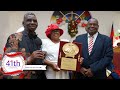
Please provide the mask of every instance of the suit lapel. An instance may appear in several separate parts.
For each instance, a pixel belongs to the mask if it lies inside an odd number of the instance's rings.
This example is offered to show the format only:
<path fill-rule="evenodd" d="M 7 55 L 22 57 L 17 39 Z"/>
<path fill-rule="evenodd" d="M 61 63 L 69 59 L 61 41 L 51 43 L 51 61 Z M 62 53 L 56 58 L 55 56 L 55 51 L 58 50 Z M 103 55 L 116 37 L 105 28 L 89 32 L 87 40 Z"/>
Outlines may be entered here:
<path fill-rule="evenodd" d="M 88 38 L 86 33 L 84 39 L 85 39 L 84 42 L 84 49 L 86 53 L 87 51 L 87 57 L 89 55 L 88 50 Z"/>

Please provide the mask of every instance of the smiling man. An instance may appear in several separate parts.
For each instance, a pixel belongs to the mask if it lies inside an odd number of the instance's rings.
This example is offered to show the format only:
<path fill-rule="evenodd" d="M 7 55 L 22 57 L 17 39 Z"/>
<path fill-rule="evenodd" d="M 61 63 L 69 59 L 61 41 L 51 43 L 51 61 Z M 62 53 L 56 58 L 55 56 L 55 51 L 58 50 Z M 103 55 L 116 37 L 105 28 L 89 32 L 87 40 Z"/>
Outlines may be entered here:
<path fill-rule="evenodd" d="M 38 26 L 37 18 L 34 13 L 29 12 L 25 14 L 23 20 L 22 25 L 23 23 L 24 28 L 25 29 L 21 32 L 10 35 L 8 39 L 7 38 L 7 42 L 5 48 L 5 52 L 3 53 L 16 52 L 22 52 L 23 55 L 26 59 L 26 64 L 30 64 L 30 65 L 34 64 L 41 65 L 43 64 L 43 60 L 45 56 L 45 53 L 40 50 L 42 44 L 41 40 L 37 35 L 35 31 Z M 22 74 L 22 76 L 23 80 L 24 78 L 35 79 L 46 79 L 44 72 L 45 71 L 38 70 L 40 71 L 36 70 L 38 71 L 24 71 L 26 72 Z M 10 77 L 13 78 L 15 77 Z"/>
<path fill-rule="evenodd" d="M 105 79 L 107 78 L 106 73 L 106 68 L 113 69 L 112 68 L 112 67 L 110 68 L 110 67 L 112 63 L 113 55 L 112 40 L 107 36 L 99 33 L 98 28 L 99 30 L 99 24 L 97 19 L 93 18 L 91 18 L 88 22 L 86 27 L 85 28 L 85 29 L 87 33 L 85 34 L 84 34 L 77 36 L 75 40 L 73 41 L 75 42 L 82 43 L 82 52 L 83 62 L 81 66 L 82 66 L 79 74 L 78 72 L 76 75 L 77 80 L 78 79 Z"/>

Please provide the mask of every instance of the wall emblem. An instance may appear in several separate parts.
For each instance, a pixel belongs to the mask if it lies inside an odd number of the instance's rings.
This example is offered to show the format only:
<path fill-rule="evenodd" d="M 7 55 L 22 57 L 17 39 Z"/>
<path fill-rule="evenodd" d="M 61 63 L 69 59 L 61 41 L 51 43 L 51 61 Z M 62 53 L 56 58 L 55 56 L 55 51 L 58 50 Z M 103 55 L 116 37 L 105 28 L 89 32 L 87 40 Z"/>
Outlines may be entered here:
<path fill-rule="evenodd" d="M 59 26 L 64 25 L 66 24 L 64 23 L 68 23 L 68 27 L 67 25 L 68 29 L 68 33 L 71 37 L 71 38 L 75 37 L 78 32 L 78 27 L 85 27 L 87 23 L 88 20 L 92 17 L 89 11 L 54 11 L 51 18 L 50 22 L 53 23 L 55 23 L 59 25 Z"/>

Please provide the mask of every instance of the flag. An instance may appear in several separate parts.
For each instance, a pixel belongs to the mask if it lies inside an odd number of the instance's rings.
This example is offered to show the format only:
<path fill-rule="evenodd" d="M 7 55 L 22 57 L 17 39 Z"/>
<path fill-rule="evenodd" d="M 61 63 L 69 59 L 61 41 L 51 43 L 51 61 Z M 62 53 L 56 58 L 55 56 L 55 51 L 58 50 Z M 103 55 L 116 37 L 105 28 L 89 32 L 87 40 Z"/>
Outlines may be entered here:
<path fill-rule="evenodd" d="M 112 23 L 111 34 L 110 32 L 110 37 L 112 41 L 112 45 L 113 44 L 114 34 L 114 28 Z"/>

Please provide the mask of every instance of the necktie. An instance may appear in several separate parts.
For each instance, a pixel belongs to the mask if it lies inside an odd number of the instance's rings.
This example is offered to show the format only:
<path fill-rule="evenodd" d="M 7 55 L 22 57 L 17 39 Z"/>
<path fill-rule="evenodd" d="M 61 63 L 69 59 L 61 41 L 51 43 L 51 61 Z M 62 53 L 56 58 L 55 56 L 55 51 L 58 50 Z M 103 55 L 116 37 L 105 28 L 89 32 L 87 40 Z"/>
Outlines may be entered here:
<path fill-rule="evenodd" d="M 91 36 L 89 42 L 88 50 L 89 52 L 89 56 L 91 52 L 93 47 L 93 38 L 95 37 Z"/>

